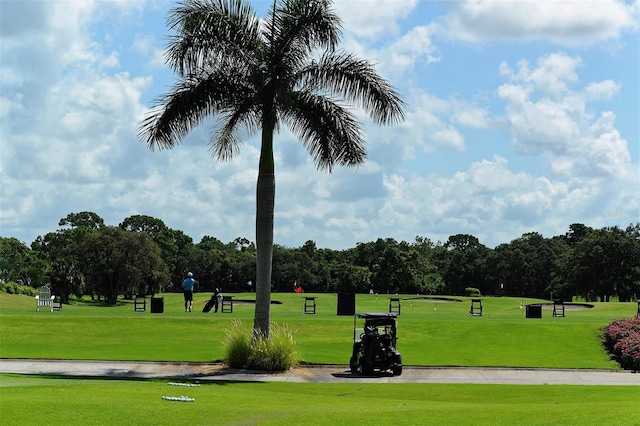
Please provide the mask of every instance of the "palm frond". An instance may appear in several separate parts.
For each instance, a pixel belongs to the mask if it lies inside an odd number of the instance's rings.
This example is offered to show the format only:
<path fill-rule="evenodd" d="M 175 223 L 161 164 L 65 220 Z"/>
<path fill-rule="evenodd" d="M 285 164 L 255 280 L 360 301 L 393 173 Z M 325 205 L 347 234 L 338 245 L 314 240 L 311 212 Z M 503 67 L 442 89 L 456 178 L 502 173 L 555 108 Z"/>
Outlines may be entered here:
<path fill-rule="evenodd" d="M 361 134 L 360 124 L 353 114 L 344 107 L 325 96 L 305 91 L 292 93 L 287 105 L 289 106 L 283 114 L 285 120 L 294 134 L 303 142 L 318 169 L 331 172 L 334 165 L 355 166 L 363 163 L 366 157 L 365 142 Z"/>
<path fill-rule="evenodd" d="M 230 125 L 226 125 L 213 132 L 215 136 L 212 139 L 212 143 L 210 146 L 210 151 L 212 155 L 220 161 L 227 161 L 234 157 L 239 150 L 241 139 L 239 138 L 236 126 Z M 220 116 L 218 122 L 224 122 L 228 123 L 228 120 Z"/>
<path fill-rule="evenodd" d="M 166 53 L 167 64 L 175 71 L 182 75 L 190 73 L 222 58 L 234 58 L 238 61 L 249 63 L 256 63 L 257 59 L 256 54 L 261 46 L 260 37 L 259 21 L 250 3 L 239 0 L 185 0 L 180 2 L 178 7 L 171 10 L 167 20 L 167 25 L 177 33 L 170 38 Z"/>
<path fill-rule="evenodd" d="M 238 153 L 241 141 L 238 134 L 240 126 L 244 127 L 249 135 L 254 134 L 260 127 L 259 113 L 256 109 L 257 105 L 254 98 L 247 98 L 241 101 L 233 110 L 227 110 L 223 115 L 218 117 L 217 125 L 212 138 L 212 143 L 210 149 L 211 153 L 220 161 L 228 161 Z"/>
<path fill-rule="evenodd" d="M 379 75 L 368 61 L 357 58 L 351 54 L 326 52 L 318 62 L 313 62 L 301 71 L 299 77 L 303 85 L 327 89 L 333 94 L 346 100 L 353 101 L 367 112 L 377 124 L 396 124 L 404 119 L 404 103 L 399 94 L 386 80 Z"/>
<path fill-rule="evenodd" d="M 304 57 L 317 48 L 334 50 L 341 37 L 341 20 L 330 7 L 331 2 L 327 0 L 283 0 L 269 16 L 264 27 L 268 33 L 264 35 L 264 39 L 269 45 L 268 49 L 276 60 L 289 52 L 293 45 L 298 49 L 303 48 L 299 53 Z"/>
<path fill-rule="evenodd" d="M 139 138 L 146 142 L 151 150 L 155 147 L 162 149 L 172 148 L 206 117 L 222 111 L 237 103 L 237 99 L 243 99 L 251 94 L 251 90 L 243 85 L 241 80 L 234 77 L 234 73 L 219 72 L 204 76 L 200 75 L 189 75 L 182 80 L 167 94 L 157 100 L 155 106 L 146 118 L 142 122 L 139 133 Z"/>

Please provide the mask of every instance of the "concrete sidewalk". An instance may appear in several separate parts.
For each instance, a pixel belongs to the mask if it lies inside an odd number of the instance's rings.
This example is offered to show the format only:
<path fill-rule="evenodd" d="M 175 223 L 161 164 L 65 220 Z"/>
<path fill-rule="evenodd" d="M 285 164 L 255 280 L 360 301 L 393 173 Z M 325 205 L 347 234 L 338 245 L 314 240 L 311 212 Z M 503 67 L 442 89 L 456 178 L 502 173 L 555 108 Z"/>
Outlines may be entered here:
<path fill-rule="evenodd" d="M 0 359 L 0 372 L 37 375 L 126 378 L 163 378 L 177 380 L 202 381 L 269 381 L 331 383 L 342 382 L 365 383 L 456 383 L 479 384 L 518 384 L 603 385 L 640 386 L 640 374 L 626 371 L 508 368 L 404 367 L 402 375 L 378 374 L 370 376 L 362 376 L 350 373 L 348 366 L 334 365 L 312 366 L 302 366 L 284 373 L 268 373 L 245 370 L 227 369 L 222 364 L 158 362 L 62 360 Z"/>

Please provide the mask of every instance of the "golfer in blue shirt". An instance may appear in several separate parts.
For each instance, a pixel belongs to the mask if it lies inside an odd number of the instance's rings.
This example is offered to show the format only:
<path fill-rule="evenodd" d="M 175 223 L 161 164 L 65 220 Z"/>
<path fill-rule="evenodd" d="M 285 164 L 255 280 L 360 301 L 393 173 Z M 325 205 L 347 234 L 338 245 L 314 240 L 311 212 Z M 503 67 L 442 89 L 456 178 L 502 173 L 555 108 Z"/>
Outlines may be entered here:
<path fill-rule="evenodd" d="M 185 312 L 192 312 L 193 297 L 193 293 L 195 282 L 193 278 L 193 273 L 189 272 L 186 279 L 182 283 L 185 305 Z"/>

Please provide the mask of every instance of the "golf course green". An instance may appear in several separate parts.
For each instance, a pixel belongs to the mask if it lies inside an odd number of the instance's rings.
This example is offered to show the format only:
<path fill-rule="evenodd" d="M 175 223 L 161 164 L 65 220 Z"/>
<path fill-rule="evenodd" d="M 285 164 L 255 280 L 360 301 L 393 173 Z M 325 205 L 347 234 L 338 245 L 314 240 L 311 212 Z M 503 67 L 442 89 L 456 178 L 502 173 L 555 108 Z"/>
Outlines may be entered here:
<path fill-rule="evenodd" d="M 60 422 L 67 424 L 287 424 L 304 422 L 308 424 L 489 424 L 640 424 L 640 387 L 618 386 L 381 384 L 253 383 L 210 383 L 184 390 L 167 387 L 167 381 L 47 377 L 0 374 L 0 419 L 4 425 Z M 575 369 L 620 369 L 607 355 L 600 338 L 601 329 L 613 320 L 635 316 L 636 303 L 592 303 L 592 307 L 569 305 L 563 318 L 552 318 L 551 306 L 546 304 L 541 318 L 526 318 L 525 305 L 550 301 L 510 298 L 482 298 L 483 316 L 469 316 L 470 299 L 405 295 L 392 295 L 400 299 L 401 311 L 398 321 L 398 344 L 405 366 L 516 367 Z M 162 294 L 163 313 L 135 312 L 131 300 L 120 300 L 116 306 L 105 306 L 87 299 L 73 302 L 57 312 L 37 311 L 32 296 L 0 294 L 0 358 L 72 359 L 217 362 L 224 357 L 222 342 L 232 321 L 239 321 L 250 330 L 253 317 L 253 293 L 231 294 L 234 300 L 233 313 L 201 313 L 201 309 L 210 294 L 195 294 L 194 312 L 184 312 L 181 294 Z M 302 362 L 318 364 L 348 364 L 353 336 L 353 316 L 336 316 L 337 294 L 273 293 L 272 322 L 284 324 L 294 331 L 296 349 Z M 389 307 L 389 295 L 357 294 L 356 312 L 386 312 Z M 303 314 L 303 297 L 316 297 L 316 314 Z M 161 397 L 178 393 L 196 399 L 191 403 L 171 401 Z M 35 406 L 39 414 L 38 421 L 32 416 Z"/>

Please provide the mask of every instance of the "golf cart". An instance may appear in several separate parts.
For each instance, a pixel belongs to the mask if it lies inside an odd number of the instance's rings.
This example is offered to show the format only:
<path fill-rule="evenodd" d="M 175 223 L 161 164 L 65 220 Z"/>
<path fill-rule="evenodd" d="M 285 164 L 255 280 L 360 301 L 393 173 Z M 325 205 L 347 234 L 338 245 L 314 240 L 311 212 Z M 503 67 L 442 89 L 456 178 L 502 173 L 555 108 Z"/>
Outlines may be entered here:
<path fill-rule="evenodd" d="M 350 369 L 352 373 L 359 373 L 365 375 L 370 375 L 376 370 L 383 372 L 391 370 L 394 375 L 400 375 L 402 371 L 402 356 L 396 349 L 396 325 L 397 313 L 355 313 L 354 318 L 354 338 L 353 351 L 350 361 Z M 361 320 L 365 321 L 362 328 L 357 327 Z"/>

